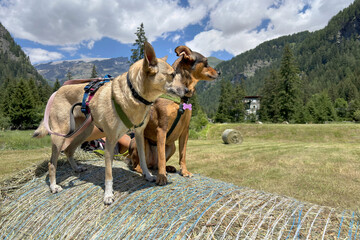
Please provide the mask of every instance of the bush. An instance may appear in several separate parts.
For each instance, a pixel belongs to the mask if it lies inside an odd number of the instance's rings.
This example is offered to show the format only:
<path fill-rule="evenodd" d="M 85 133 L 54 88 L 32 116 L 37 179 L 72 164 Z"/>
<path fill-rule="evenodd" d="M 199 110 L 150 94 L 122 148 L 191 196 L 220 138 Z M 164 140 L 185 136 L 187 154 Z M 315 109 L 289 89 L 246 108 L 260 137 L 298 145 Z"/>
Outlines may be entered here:
<path fill-rule="evenodd" d="M 360 120 L 360 110 L 356 110 L 353 115 L 354 120 L 357 122 L 359 122 Z"/>
<path fill-rule="evenodd" d="M 192 118 L 190 122 L 190 129 L 195 131 L 198 132 L 202 130 L 208 123 L 207 115 L 201 110 L 199 110 L 197 115 L 193 117 Z"/>
<path fill-rule="evenodd" d="M 2 114 L 0 114 L 0 130 L 5 129 L 9 129 L 11 125 L 11 121 L 9 117 L 7 117 Z"/>

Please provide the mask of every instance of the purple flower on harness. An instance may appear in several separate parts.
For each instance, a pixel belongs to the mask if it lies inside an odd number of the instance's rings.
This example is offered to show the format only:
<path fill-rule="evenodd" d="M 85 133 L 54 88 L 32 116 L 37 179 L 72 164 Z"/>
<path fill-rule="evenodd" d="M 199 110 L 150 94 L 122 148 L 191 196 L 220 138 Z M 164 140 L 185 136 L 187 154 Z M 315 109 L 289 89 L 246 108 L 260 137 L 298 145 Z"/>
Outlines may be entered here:
<path fill-rule="evenodd" d="M 192 110 L 192 104 L 189 104 L 183 103 L 183 110 L 190 109 L 188 110 Z"/>

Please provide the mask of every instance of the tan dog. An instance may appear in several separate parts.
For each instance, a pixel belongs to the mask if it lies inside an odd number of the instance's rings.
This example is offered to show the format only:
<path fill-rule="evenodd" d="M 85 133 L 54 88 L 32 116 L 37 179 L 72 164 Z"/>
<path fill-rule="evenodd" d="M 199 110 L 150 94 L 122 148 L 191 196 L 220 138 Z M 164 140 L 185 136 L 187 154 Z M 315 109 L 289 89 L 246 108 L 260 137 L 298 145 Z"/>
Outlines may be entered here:
<path fill-rule="evenodd" d="M 75 150 L 91 133 L 95 126 L 102 129 L 107 138 L 106 142 L 105 157 L 105 185 L 104 204 L 110 204 L 114 201 L 112 169 L 113 151 L 118 139 L 127 132 L 128 128 L 119 116 L 116 106 L 120 106 L 127 117 L 134 126 L 141 125 L 141 127 L 135 128 L 135 137 L 138 148 L 142 170 L 147 180 L 154 181 L 155 179 L 148 170 L 145 159 L 143 131 L 148 121 L 148 113 L 150 109 L 150 105 L 146 105 L 140 101 L 135 96 L 127 82 L 127 76 L 134 89 L 141 97 L 150 102 L 154 101 L 161 95 L 165 93 L 175 94 L 182 97 L 187 91 L 186 87 L 179 82 L 173 81 L 175 74 L 174 69 L 162 59 L 157 59 L 153 48 L 149 43 L 145 43 L 144 50 L 144 59 L 140 60 L 132 65 L 127 73 L 122 74 L 100 88 L 89 103 L 89 107 L 93 120 L 90 126 L 78 136 L 73 139 L 69 145 L 66 142 L 64 137 L 51 135 L 52 143 L 52 153 L 49 168 L 50 189 L 52 193 L 56 193 L 62 190 L 61 186 L 56 184 L 56 175 L 57 159 L 62 148 L 75 171 L 82 171 L 83 169 L 77 166 L 73 158 Z M 82 101 L 85 84 L 77 84 L 62 86 L 58 91 L 55 96 L 50 113 L 50 126 L 52 131 L 60 133 L 65 133 L 69 131 L 69 112 L 72 105 Z M 77 127 L 85 120 L 84 115 L 79 108 L 75 108 L 74 115 Z M 39 137 L 44 136 L 47 132 L 42 123 L 34 133 L 34 137 Z"/>
<path fill-rule="evenodd" d="M 145 150 L 147 165 L 150 168 L 158 168 L 157 184 L 162 185 L 167 184 L 166 171 L 174 171 L 173 167 L 166 167 L 166 163 L 175 152 L 175 141 L 179 139 L 179 154 L 180 174 L 191 178 L 192 174 L 187 170 L 186 163 L 186 148 L 189 132 L 189 127 L 192 111 L 188 109 L 185 110 L 179 121 L 171 134 L 167 138 L 167 133 L 171 127 L 178 113 L 179 104 L 164 98 L 158 98 L 155 102 L 150 111 L 150 119 L 144 133 L 145 139 Z M 196 52 L 192 52 L 187 46 L 178 46 L 175 51 L 179 57 L 172 65 L 177 74 L 175 78 L 180 78 L 182 83 L 190 90 L 181 101 L 183 103 L 187 102 L 188 98 L 192 97 L 195 91 L 195 87 L 199 80 L 205 80 L 209 81 L 217 78 L 219 73 L 207 64 L 207 60 L 204 56 Z M 139 149 L 132 139 L 130 145 L 129 152 L 131 160 L 132 166 L 136 171 L 141 172 L 139 165 Z"/>

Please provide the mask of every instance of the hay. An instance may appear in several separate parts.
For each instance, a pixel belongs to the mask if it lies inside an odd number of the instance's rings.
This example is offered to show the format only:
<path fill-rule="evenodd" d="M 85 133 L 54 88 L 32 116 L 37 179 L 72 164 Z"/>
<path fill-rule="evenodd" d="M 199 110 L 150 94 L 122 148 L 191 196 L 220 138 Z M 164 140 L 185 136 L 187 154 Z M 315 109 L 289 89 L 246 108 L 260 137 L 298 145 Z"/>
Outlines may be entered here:
<path fill-rule="evenodd" d="M 48 178 L 47 174 L 32 179 L 11 194 L 12 198 L 4 200 L 0 214 L 0 239 L 26 239 L 30 238 L 49 239 L 183 239 L 319 239 L 359 239 L 359 213 L 350 211 L 345 211 L 298 201 L 294 199 L 238 186 L 198 175 L 190 179 L 182 177 L 177 174 L 169 174 L 169 184 L 165 186 L 158 186 L 154 183 L 147 182 L 142 176 L 129 170 L 124 162 L 114 161 L 113 175 L 114 179 L 115 201 L 110 207 L 103 204 L 104 173 L 103 160 L 82 161 L 89 171 L 79 174 L 72 173 L 67 163 L 58 168 L 58 180 L 64 190 L 57 194 L 51 194 L 48 188 Z"/>
<path fill-rule="evenodd" d="M 225 144 L 241 144 L 243 141 L 243 139 L 241 135 L 240 131 L 233 129 L 227 129 L 223 132 L 222 136 L 222 140 L 223 140 Z"/>

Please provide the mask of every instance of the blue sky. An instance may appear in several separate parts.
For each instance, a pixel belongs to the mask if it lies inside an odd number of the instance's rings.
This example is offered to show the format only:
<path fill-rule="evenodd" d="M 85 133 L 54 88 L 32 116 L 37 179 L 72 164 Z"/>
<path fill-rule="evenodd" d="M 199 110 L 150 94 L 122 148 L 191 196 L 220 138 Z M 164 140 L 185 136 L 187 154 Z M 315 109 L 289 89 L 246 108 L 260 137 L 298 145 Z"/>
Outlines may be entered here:
<path fill-rule="evenodd" d="M 168 56 L 168 63 L 173 63 L 176 58 L 174 50 L 178 45 L 186 45 L 193 50 L 201 53 L 205 56 L 214 56 L 221 59 L 226 60 L 255 47 L 264 41 L 306 30 L 314 31 L 325 27 L 329 20 L 341 10 L 349 6 L 354 0 L 181 0 L 177 1 L 169 0 L 27 0 L 0 0 L 0 22 L 4 25 L 29 57 L 33 64 L 54 61 L 88 58 L 99 58 L 130 57 L 137 28 L 143 22 L 146 35 L 153 46 L 158 57 Z"/>

